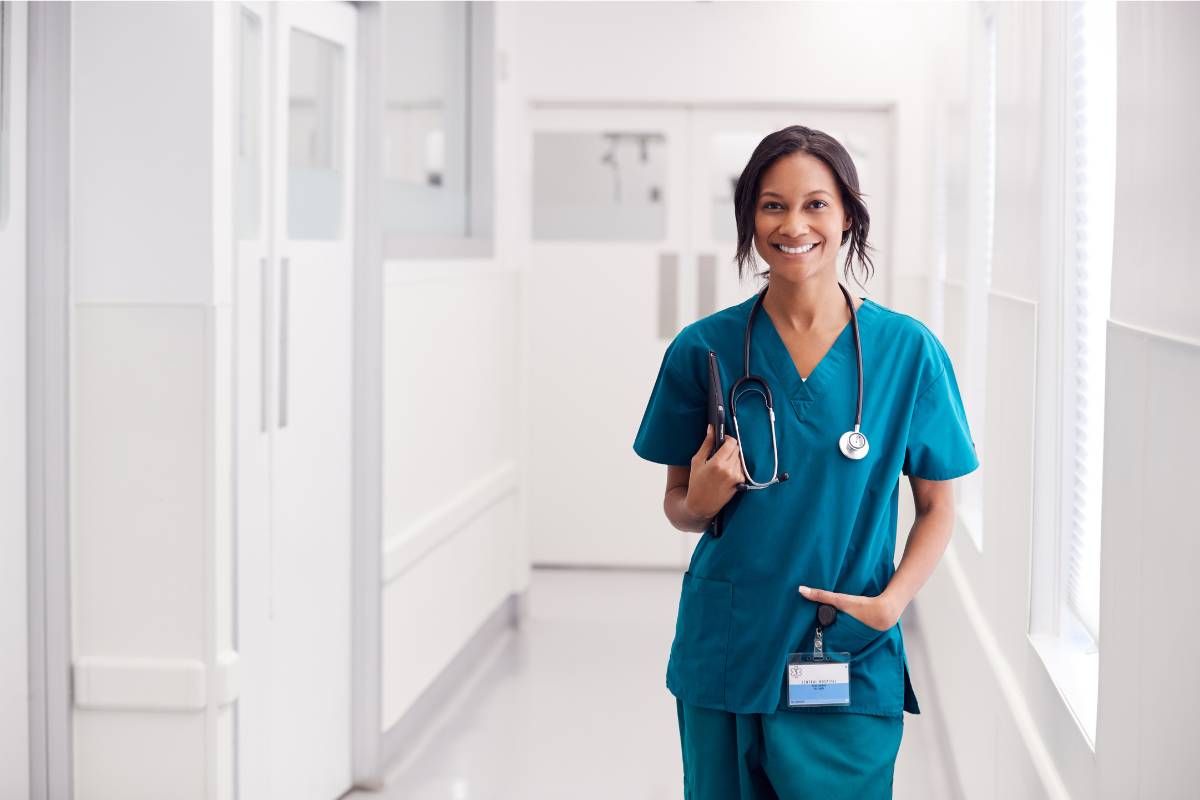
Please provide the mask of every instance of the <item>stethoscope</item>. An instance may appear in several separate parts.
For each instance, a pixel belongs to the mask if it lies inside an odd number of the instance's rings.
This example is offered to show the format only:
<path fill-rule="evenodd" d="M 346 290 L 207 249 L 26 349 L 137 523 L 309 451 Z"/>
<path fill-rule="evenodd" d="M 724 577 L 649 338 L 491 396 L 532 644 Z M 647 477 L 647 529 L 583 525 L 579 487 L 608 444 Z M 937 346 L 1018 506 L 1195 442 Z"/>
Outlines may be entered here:
<path fill-rule="evenodd" d="M 744 374 L 734 384 L 730 392 L 730 413 L 733 423 L 735 436 L 740 444 L 741 438 L 736 412 L 736 403 L 739 389 L 744 383 L 757 382 L 762 388 L 749 384 L 745 391 L 755 392 L 763 396 L 770 418 L 774 465 L 771 480 L 759 483 L 752 478 L 744 456 L 744 448 L 739 446 L 739 457 L 748 482 L 737 484 L 737 491 L 761 489 L 788 480 L 789 474 L 778 472 L 778 456 L 773 399 L 770 388 L 765 379 L 750 373 L 750 357 L 751 337 L 755 316 L 766 295 L 769 283 L 760 292 L 750 312 L 745 331 L 744 344 Z M 857 358 L 858 388 L 856 415 L 853 430 L 843 433 L 839 440 L 839 448 L 844 456 L 853 460 L 861 460 L 868 454 L 869 444 L 864 434 L 860 432 L 862 412 L 863 390 L 863 369 L 862 352 L 856 313 L 850 293 L 840 282 L 839 287 L 844 295 L 850 311 Z"/>

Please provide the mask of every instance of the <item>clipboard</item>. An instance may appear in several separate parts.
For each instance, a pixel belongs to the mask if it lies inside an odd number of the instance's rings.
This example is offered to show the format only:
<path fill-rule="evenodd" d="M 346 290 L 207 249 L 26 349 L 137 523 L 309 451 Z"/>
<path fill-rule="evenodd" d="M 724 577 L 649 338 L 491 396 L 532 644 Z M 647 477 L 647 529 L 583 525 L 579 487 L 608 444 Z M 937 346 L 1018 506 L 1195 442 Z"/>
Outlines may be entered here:
<path fill-rule="evenodd" d="M 726 426 L 726 408 L 724 400 L 725 394 L 721 381 L 718 357 L 714 351 L 708 350 L 708 423 L 712 425 L 714 433 L 712 450 L 708 455 L 709 459 L 717 452 L 724 442 Z M 718 538 L 722 536 L 724 527 L 723 520 L 724 507 L 714 517 L 711 526 L 713 538 Z"/>

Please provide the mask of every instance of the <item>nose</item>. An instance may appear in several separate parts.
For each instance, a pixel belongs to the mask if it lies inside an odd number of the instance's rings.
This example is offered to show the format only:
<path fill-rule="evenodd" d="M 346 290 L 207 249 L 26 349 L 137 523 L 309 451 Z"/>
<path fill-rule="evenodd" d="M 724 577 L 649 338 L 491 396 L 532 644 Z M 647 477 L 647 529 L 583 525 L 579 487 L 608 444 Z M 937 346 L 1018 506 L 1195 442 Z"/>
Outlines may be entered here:
<path fill-rule="evenodd" d="M 779 230 L 780 234 L 791 239 L 797 239 L 808 233 L 809 227 L 803 213 L 799 210 L 795 210 L 788 213 L 781 224 Z"/>

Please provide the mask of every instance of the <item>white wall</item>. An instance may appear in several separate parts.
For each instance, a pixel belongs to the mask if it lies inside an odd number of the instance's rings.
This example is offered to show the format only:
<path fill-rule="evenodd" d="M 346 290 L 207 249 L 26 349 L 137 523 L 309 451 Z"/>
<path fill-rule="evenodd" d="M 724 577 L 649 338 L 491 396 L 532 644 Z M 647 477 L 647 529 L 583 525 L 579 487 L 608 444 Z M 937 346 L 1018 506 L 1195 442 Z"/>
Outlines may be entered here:
<path fill-rule="evenodd" d="M 1200 77 L 1200 4 L 1134 3 L 1117 5 L 1118 79 L 1117 167 L 1112 306 L 1109 336 L 1102 568 L 1102 616 L 1109 646 L 1100 648 L 1099 777 L 1103 797 L 1171 798 L 1193 795 L 1200 780 L 1194 724 L 1200 712 L 1200 685 L 1179 675 L 1179 666 L 1200 662 L 1200 647 L 1190 632 L 1200 614 L 1200 594 L 1195 589 L 1200 560 L 1200 527 L 1189 511 L 1198 486 L 1195 453 L 1200 452 L 1200 430 L 1193 404 L 1200 391 L 1200 233 L 1194 221 L 1200 216 L 1200 152 L 1200 108 L 1193 102 Z M 1169 429 L 1170 448 L 1155 447 L 1157 437 Z M 1136 682 L 1150 691 L 1132 694 L 1125 689 Z"/>
<path fill-rule="evenodd" d="M 513 196 L 520 180 L 511 158 L 502 157 L 519 145 L 519 74 L 502 68 L 484 71 L 494 77 L 494 131 L 495 238 L 492 258 L 394 261 L 385 264 L 384 525 L 382 651 L 382 732 L 391 731 L 444 671 L 484 622 L 513 594 L 522 595 L 529 585 L 529 549 L 522 522 L 520 421 L 522 417 L 520 284 L 528 227 L 525 209 L 503 199 Z M 506 4 L 496 4 L 494 21 L 498 64 L 511 54 L 515 33 Z M 413 742 L 403 741 L 394 750 L 407 749 Z"/>
<path fill-rule="evenodd" d="M 1178 670 L 1196 661 L 1197 647 L 1185 631 L 1200 613 L 1193 577 L 1200 562 L 1196 528 L 1179 501 L 1195 493 L 1194 451 L 1200 444 L 1200 428 L 1185 406 L 1200 390 L 1200 282 L 1194 271 L 1196 192 L 1200 162 L 1191 145 L 1200 135 L 1200 114 L 1181 98 L 1193 96 L 1200 63 L 1189 45 L 1200 33 L 1200 15 L 1195 5 L 1119 4 L 1116 220 L 1112 304 L 1108 339 L 1103 497 L 1099 708 L 1094 752 L 1029 637 L 1030 576 L 1036 540 L 1049 532 L 1035 528 L 1035 503 L 1058 489 L 1037 479 L 1037 453 L 1056 432 L 1056 422 L 1034 415 L 1038 386 L 1050 391 L 1061 376 L 1036 345 L 1056 300 L 1045 272 L 1061 269 L 1052 254 L 1061 235 L 1043 186 L 1056 161 L 1041 137 L 1054 127 L 1055 59 L 1063 58 L 1052 5 L 997 4 L 999 28 L 995 251 L 988 306 L 987 409 L 981 458 L 984 483 L 983 552 L 959 531 L 944 561 L 916 600 L 940 699 L 936 708 L 947 720 L 954 759 L 966 798 L 1053 797 L 1170 798 L 1193 796 L 1200 771 L 1190 724 L 1200 710 L 1200 690 Z M 1169 428 L 1172 444 L 1152 450 L 1147 444 Z M 947 316 L 962 300 L 956 286 L 947 291 Z M 957 340 L 963 323 L 956 317 L 950 333 Z"/>
<path fill-rule="evenodd" d="M 383 730 L 389 729 L 413 704 L 484 621 L 512 593 L 526 588 L 527 549 L 518 533 L 519 440 L 517 427 L 519 363 L 517 273 L 486 264 L 433 266 L 427 275 L 421 266 L 390 262 L 385 297 L 385 389 L 383 613 Z"/>
<path fill-rule="evenodd" d="M 72 328 L 71 403 L 71 580 L 75 798 L 206 798 L 231 796 L 233 667 L 230 650 L 229 476 L 230 324 L 227 283 L 216 281 L 217 265 L 228 265 L 228 177 L 220 164 L 227 118 L 214 113 L 214 6 L 206 3 L 79 3 L 71 9 L 70 267 Z"/>

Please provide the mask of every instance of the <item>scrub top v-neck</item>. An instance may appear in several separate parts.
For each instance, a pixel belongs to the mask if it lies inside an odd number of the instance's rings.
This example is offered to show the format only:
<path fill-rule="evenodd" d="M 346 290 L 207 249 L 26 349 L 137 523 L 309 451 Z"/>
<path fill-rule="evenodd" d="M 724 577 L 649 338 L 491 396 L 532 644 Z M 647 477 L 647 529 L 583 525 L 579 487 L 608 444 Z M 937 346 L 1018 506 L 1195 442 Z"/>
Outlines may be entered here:
<path fill-rule="evenodd" d="M 736 494 L 726 506 L 723 537 L 715 539 L 708 530 L 698 543 L 682 582 L 678 619 L 666 675 L 667 688 L 686 703 L 738 713 L 859 713 L 893 716 L 920 712 L 909 678 L 900 623 L 882 632 L 844 612 L 823 632 L 825 649 L 851 653 L 851 701 L 848 705 L 787 708 L 786 679 L 787 654 L 811 649 L 817 604 L 798 595 L 799 585 L 870 597 L 882 593 L 894 571 L 900 473 L 939 481 L 967 474 L 979 465 L 949 356 L 936 336 L 917 320 L 864 298 L 857 312 L 863 359 L 862 431 L 870 441 L 869 455 L 858 461 L 846 458 L 837 447 L 840 435 L 853 428 L 858 388 L 854 334 L 849 321 L 805 380 L 767 313 L 755 314 L 749 371 L 767 379 L 774 396 L 780 472 L 789 472 L 789 480 L 764 489 Z M 717 353 L 725 393 L 742 374 L 745 324 L 757 295 L 686 326 L 668 345 L 632 448 L 639 456 L 655 463 L 688 466 L 706 433 L 707 351 Z M 771 477 L 770 421 L 760 397 L 742 392 L 738 399 L 739 442 L 752 477 L 760 481 Z"/>

